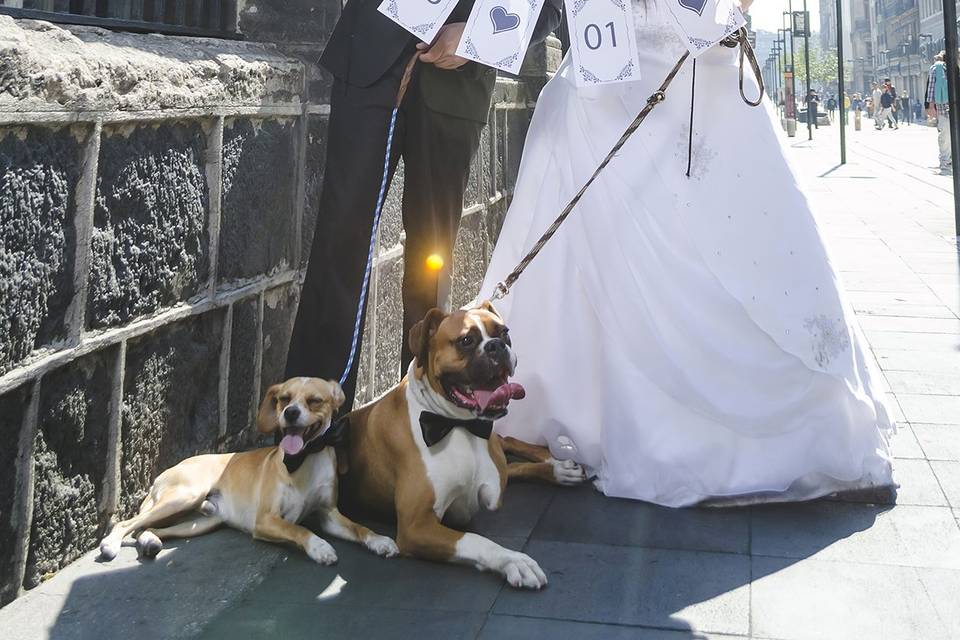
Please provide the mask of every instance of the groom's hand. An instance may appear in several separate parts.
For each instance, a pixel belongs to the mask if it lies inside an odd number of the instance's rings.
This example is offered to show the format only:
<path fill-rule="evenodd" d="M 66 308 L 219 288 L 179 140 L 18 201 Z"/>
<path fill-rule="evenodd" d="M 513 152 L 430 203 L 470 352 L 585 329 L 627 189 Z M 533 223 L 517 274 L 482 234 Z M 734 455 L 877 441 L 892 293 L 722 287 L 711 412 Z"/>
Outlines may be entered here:
<path fill-rule="evenodd" d="M 421 52 L 420 61 L 436 66 L 441 69 L 451 70 L 456 69 L 468 62 L 468 60 L 455 54 L 459 42 L 466 24 L 462 23 L 452 23 L 442 27 L 432 44 L 418 43 L 416 48 Z"/>

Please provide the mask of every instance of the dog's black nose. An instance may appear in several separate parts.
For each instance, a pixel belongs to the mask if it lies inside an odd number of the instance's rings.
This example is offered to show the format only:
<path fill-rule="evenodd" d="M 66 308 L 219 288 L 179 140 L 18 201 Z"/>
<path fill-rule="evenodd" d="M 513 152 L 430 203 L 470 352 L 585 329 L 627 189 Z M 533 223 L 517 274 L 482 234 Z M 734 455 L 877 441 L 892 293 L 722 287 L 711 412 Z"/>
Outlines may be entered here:
<path fill-rule="evenodd" d="M 286 422 L 291 423 L 296 422 L 299 417 L 301 412 L 298 406 L 289 406 L 284 409 L 283 415 Z"/>
<path fill-rule="evenodd" d="M 490 355 L 499 355 L 506 352 L 507 347 L 504 341 L 499 338 L 495 338 L 488 341 L 484 346 L 484 351 Z"/>

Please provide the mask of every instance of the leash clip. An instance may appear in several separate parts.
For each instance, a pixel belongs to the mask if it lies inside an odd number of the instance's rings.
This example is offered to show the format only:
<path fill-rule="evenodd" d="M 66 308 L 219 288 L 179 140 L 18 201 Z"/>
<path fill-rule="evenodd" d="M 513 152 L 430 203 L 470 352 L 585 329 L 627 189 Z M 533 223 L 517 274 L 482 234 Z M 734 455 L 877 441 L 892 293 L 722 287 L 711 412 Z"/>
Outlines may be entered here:
<path fill-rule="evenodd" d="M 495 290 L 492 296 L 492 300 L 499 300 L 504 298 L 509 292 L 509 287 L 505 284 L 506 283 L 502 281 L 497 283 Z"/>
<path fill-rule="evenodd" d="M 648 105 L 654 105 L 664 101 L 665 99 L 665 91 L 659 90 L 653 94 L 649 97 L 647 101 Z"/>

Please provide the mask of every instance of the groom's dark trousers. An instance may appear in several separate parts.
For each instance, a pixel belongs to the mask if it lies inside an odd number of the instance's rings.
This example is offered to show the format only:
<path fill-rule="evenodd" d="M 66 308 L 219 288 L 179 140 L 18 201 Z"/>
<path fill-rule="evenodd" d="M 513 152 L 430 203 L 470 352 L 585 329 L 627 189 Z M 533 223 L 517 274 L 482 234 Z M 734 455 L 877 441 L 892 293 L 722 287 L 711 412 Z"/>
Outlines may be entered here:
<path fill-rule="evenodd" d="M 324 178 L 313 245 L 287 359 L 286 376 L 314 376 L 337 379 L 347 362 L 369 247 L 374 211 L 381 183 L 389 121 L 403 71 L 415 49 L 416 39 L 376 10 L 382 0 L 349 0 L 319 62 L 334 75 Z M 488 114 L 496 75 L 494 70 L 471 62 L 451 71 L 418 62 L 398 115 L 389 167 L 390 180 L 400 157 L 404 160 L 402 220 L 406 236 L 404 249 L 402 366 L 405 370 L 412 358 L 405 340 L 412 326 L 437 304 L 437 274 L 426 269 L 426 257 L 436 253 L 450 266 L 471 162 Z M 547 0 L 533 39 L 542 40 L 559 23 L 561 0 Z M 447 24 L 466 21 L 474 0 L 461 0 Z M 356 359 L 344 386 L 348 409 L 354 396 L 358 363 Z"/>

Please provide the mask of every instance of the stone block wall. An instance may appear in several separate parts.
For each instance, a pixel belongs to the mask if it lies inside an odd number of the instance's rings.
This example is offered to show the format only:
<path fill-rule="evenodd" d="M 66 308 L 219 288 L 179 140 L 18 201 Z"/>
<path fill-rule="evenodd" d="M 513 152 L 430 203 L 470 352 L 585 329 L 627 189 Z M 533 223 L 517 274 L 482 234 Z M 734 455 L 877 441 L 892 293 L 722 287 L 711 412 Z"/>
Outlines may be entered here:
<path fill-rule="evenodd" d="M 67 27 L 0 16 L 0 436 L 7 445 L 0 448 L 0 606 L 94 547 L 111 519 L 135 512 L 150 482 L 163 469 L 192 454 L 250 447 L 260 442 L 251 425 L 263 388 L 281 379 L 314 225 L 325 166 L 330 78 L 315 63 L 339 15 L 339 0 L 246 0 L 237 11 L 245 42 L 118 33 L 90 27 Z M 474 296 L 508 204 L 533 103 L 559 53 L 553 44 L 532 50 L 521 78 L 500 79 L 493 108 L 472 173 L 446 303 L 458 305 Z M 358 400 L 370 399 L 399 379 L 403 235 L 398 188 L 402 167 L 385 208 L 365 332 Z"/>

